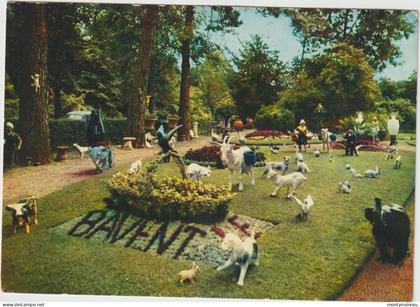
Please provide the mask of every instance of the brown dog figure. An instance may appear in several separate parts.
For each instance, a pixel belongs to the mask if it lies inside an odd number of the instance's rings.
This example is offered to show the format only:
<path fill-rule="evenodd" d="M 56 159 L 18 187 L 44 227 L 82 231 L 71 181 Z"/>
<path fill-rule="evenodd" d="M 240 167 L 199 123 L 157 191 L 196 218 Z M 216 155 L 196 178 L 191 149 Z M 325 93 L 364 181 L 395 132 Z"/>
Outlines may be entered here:
<path fill-rule="evenodd" d="M 16 233 L 18 227 L 22 227 L 25 231 L 25 233 L 30 233 L 30 224 L 38 224 L 38 211 L 36 198 L 33 195 L 25 200 L 16 204 L 11 204 L 6 206 L 6 210 L 12 212 L 12 233 Z"/>

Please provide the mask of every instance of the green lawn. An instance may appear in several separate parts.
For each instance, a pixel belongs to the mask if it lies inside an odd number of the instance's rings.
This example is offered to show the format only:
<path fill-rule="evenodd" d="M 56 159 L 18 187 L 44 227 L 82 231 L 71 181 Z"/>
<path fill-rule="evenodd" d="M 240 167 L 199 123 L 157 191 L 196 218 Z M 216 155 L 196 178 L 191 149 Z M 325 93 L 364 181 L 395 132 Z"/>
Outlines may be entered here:
<path fill-rule="evenodd" d="M 32 227 L 32 232 L 28 235 L 21 233 L 12 236 L 10 216 L 6 213 L 3 220 L 2 290 L 10 292 L 164 296 L 217 297 L 290 299 L 331 299 L 342 290 L 363 263 L 373 246 L 369 225 L 364 219 L 364 207 L 373 206 L 373 197 L 381 197 L 384 203 L 394 202 L 402 204 L 413 188 L 415 172 L 415 154 L 403 153 L 403 167 L 399 170 L 393 170 L 393 160 L 385 161 L 383 153 L 360 152 L 360 157 L 344 157 L 342 151 L 336 151 L 335 162 L 329 162 L 326 153 L 316 160 L 311 153 L 304 154 L 307 163 L 313 172 L 308 175 L 309 180 L 298 189 L 297 196 L 302 198 L 311 193 L 315 203 L 309 223 L 297 223 L 294 218 L 298 212 L 297 206 L 285 197 L 285 190 L 280 190 L 277 198 L 268 197 L 273 188 L 271 181 L 261 178 L 262 168 L 256 169 L 257 177 L 256 186 L 251 188 L 249 177 L 244 176 L 245 190 L 237 195 L 230 205 L 232 211 L 276 223 L 274 229 L 266 233 L 259 239 L 260 252 L 260 266 L 249 271 L 243 288 L 236 286 L 237 276 L 228 271 L 219 273 L 212 267 L 201 263 L 197 284 L 181 286 L 177 279 L 177 273 L 191 265 L 185 261 L 177 261 L 161 256 L 155 256 L 132 249 L 97 241 L 57 235 L 47 230 L 95 209 L 105 208 L 102 199 L 108 195 L 104 182 L 93 178 L 53 193 L 39 200 L 40 216 L 40 225 Z M 338 194 L 337 182 L 350 178 L 344 167 L 345 160 L 350 162 L 361 172 L 377 165 L 383 168 L 383 175 L 378 179 L 354 179 L 354 192 L 350 195 Z M 227 184 L 227 170 L 213 170 L 212 176 L 205 181 L 220 184 Z M 163 174 L 179 174 L 172 163 L 159 168 Z M 280 160 L 282 156 L 273 157 L 265 147 L 269 160 Z M 293 151 L 290 147 L 286 153 L 293 157 Z"/>
<path fill-rule="evenodd" d="M 283 139 L 275 138 L 277 139 L 268 138 L 266 139 L 260 139 L 262 140 L 254 139 L 246 139 L 245 145 L 282 145 L 284 144 L 287 145 L 293 145 L 296 143 L 288 139 Z M 323 142 L 315 138 L 314 138 L 310 140 L 309 139 L 308 144 L 320 144 Z"/>

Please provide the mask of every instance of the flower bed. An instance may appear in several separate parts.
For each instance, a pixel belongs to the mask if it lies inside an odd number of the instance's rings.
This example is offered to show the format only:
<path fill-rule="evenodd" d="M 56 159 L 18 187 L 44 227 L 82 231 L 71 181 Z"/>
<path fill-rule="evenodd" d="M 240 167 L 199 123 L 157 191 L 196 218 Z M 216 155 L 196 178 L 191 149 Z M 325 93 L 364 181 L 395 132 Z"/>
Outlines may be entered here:
<path fill-rule="evenodd" d="M 206 146 L 195 150 L 191 150 L 191 149 L 187 152 L 183 158 L 184 162 L 188 164 L 195 163 L 203 166 L 207 166 L 216 167 L 221 169 L 225 168 L 224 167 L 223 163 L 220 158 L 220 146 L 216 145 Z M 265 165 L 266 156 L 261 152 L 256 152 L 256 163 L 253 165 L 256 167 L 260 167 Z"/>
<path fill-rule="evenodd" d="M 273 137 L 280 137 L 287 138 L 289 137 L 287 133 L 283 131 L 277 130 L 257 130 L 253 132 L 247 135 L 246 134 L 246 138 L 262 137 L 264 138 Z"/>
<path fill-rule="evenodd" d="M 183 179 L 176 177 L 167 177 L 161 178 L 154 172 L 157 168 L 147 168 L 150 170 L 131 175 L 120 172 L 116 174 L 107 182 L 111 196 L 107 200 L 108 205 L 115 209 L 128 211 L 129 213 L 159 220 L 180 220 L 186 222 L 196 222 L 207 223 L 222 220 L 226 216 L 229 202 L 231 201 L 235 194 L 230 192 L 227 186 L 217 186 L 213 184 L 205 184 L 198 181 L 187 179 Z"/>
<path fill-rule="evenodd" d="M 355 146 L 363 145 L 357 150 L 360 151 L 386 151 L 386 147 L 385 147 L 378 142 L 377 142 L 370 140 L 356 140 L 355 142 Z M 345 148 L 346 141 L 344 140 L 342 141 L 334 142 L 332 148 L 335 149 L 341 149 Z"/>

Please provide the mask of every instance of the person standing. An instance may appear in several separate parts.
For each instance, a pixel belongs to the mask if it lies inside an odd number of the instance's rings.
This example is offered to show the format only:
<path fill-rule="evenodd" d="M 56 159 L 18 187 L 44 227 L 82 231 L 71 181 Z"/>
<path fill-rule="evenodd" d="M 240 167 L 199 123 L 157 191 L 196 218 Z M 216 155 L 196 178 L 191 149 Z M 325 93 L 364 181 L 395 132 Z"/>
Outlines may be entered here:
<path fill-rule="evenodd" d="M 308 131 L 305 120 L 303 119 L 301 119 L 299 125 L 295 130 L 295 132 L 297 135 L 297 140 L 296 142 L 299 147 L 299 151 L 301 151 L 301 146 L 303 145 L 306 153 L 307 137 L 306 135 Z"/>
<path fill-rule="evenodd" d="M 399 131 L 399 122 L 396 118 L 396 114 L 392 114 L 388 121 L 387 125 L 389 136 L 390 134 L 390 146 L 396 145 L 397 143 L 396 138 L 397 140 L 397 135 Z"/>
<path fill-rule="evenodd" d="M 347 133 L 345 134 L 343 138 L 346 140 L 345 155 L 348 156 L 348 155 L 353 156 L 354 152 L 355 153 L 357 157 L 358 155 L 356 148 L 355 149 L 356 136 L 351 128 L 349 128 Z"/>
<path fill-rule="evenodd" d="M 4 169 L 9 168 L 11 168 L 15 163 L 16 156 L 16 152 L 20 150 L 21 149 L 22 141 L 21 137 L 15 132 L 13 131 L 14 127 L 13 123 L 8 122 L 4 125 L 6 126 L 6 131 L 4 139 Z"/>

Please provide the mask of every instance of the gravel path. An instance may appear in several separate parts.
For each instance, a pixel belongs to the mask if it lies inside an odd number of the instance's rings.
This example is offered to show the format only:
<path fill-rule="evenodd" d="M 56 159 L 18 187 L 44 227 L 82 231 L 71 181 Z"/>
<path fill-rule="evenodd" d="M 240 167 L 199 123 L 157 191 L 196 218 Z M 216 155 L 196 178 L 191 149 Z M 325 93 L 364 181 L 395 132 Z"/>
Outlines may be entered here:
<path fill-rule="evenodd" d="M 5 172 L 3 178 L 3 203 L 6 204 L 17 201 L 28 196 L 34 195 L 39 198 L 73 183 L 92 178 L 99 178 L 106 174 L 96 174 L 94 166 L 90 158 L 85 154 L 84 159 L 80 159 L 78 152 L 70 152 L 68 160 L 60 162 L 52 162 L 51 164 L 34 167 L 17 167 Z M 157 145 L 150 149 L 145 148 L 129 150 L 123 150 L 116 146 L 112 147 L 114 156 L 114 160 L 115 166 L 127 165 L 141 158 L 145 159 L 151 157 L 160 151 L 160 147 Z M 200 137 L 188 142 L 183 142 L 177 143 L 175 148 L 181 152 L 185 152 L 190 148 L 198 148 L 208 144 L 211 138 L 207 137 Z"/>

